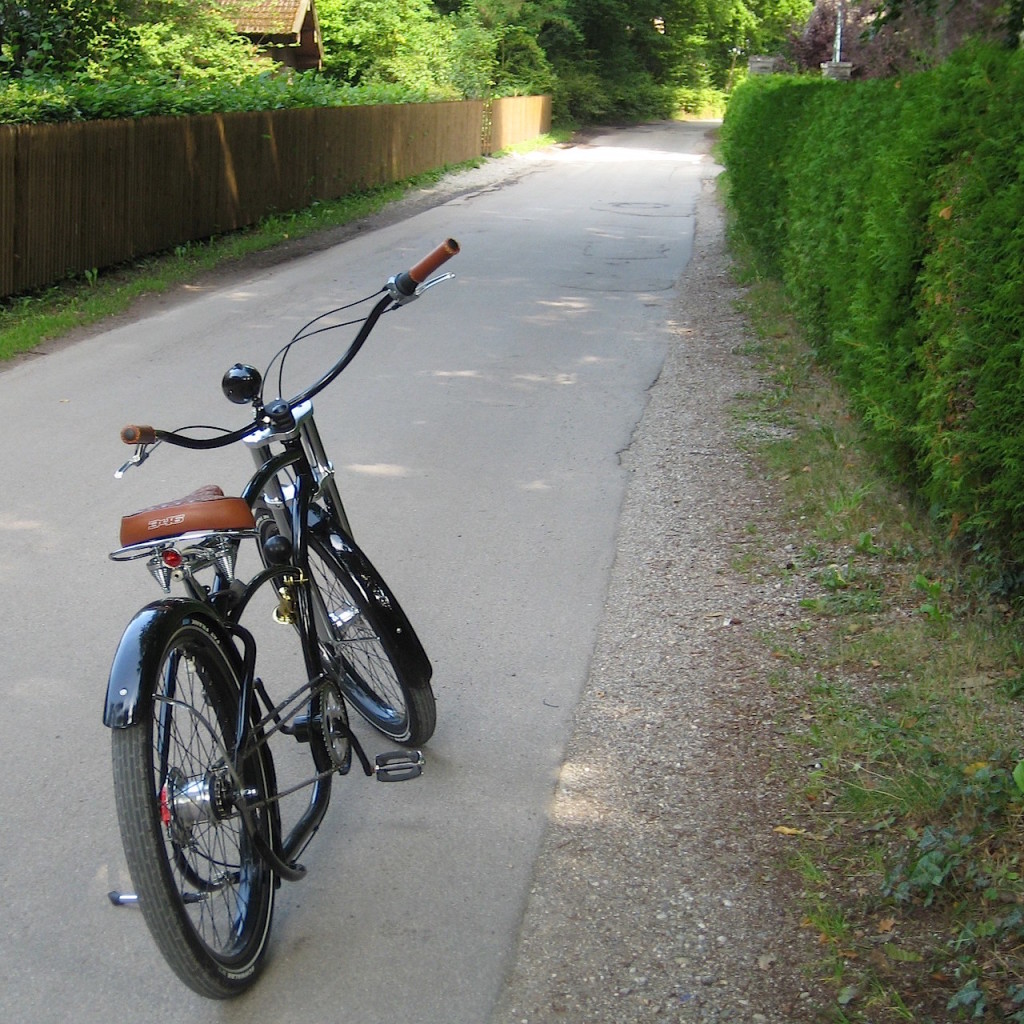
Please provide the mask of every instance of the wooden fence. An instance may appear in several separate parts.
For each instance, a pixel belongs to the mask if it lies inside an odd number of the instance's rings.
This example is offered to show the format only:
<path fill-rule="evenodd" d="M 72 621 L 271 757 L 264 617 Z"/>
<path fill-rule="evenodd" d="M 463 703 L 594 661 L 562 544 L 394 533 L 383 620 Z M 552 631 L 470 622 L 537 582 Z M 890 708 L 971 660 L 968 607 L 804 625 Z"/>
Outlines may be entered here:
<path fill-rule="evenodd" d="M 519 142 L 531 139 L 549 130 L 551 122 L 551 96 L 533 96 L 510 98 L 492 102 L 484 112 L 485 122 L 490 121 L 484 132 L 484 153 L 498 152 Z"/>
<path fill-rule="evenodd" d="M 546 132 L 550 126 L 550 99 L 545 97 L 409 105 L 325 108 L 44 125 L 0 126 L 0 298 L 45 286 L 70 275 L 105 267 L 252 224 L 269 213 L 289 211 L 493 152 Z"/>

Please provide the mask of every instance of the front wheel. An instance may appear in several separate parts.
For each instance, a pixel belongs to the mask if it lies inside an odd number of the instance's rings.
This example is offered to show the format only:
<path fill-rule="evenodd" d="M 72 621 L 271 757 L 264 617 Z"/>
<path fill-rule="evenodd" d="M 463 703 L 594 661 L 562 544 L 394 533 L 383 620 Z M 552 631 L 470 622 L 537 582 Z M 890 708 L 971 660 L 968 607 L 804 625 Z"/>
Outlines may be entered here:
<path fill-rule="evenodd" d="M 315 588 L 314 609 L 318 636 L 325 665 L 354 709 L 378 731 L 399 743 L 410 746 L 423 746 L 434 732 L 436 720 L 435 698 L 430 685 L 430 666 L 411 627 L 393 596 L 367 559 L 337 530 L 311 530 L 308 546 L 308 565 Z"/>
<path fill-rule="evenodd" d="M 258 751 L 240 762 L 234 755 L 239 686 L 234 667 L 217 640 L 204 628 L 187 620 L 170 630 L 151 678 L 142 680 L 144 692 L 153 694 L 150 712 L 135 724 L 112 733 L 115 797 L 125 855 L 144 918 L 162 954 L 184 983 L 202 995 L 216 999 L 238 995 L 253 983 L 262 965 L 270 931 L 275 885 L 273 874 L 259 856 L 241 815 L 244 808 L 256 833 L 270 846 L 272 826 L 268 800 L 275 794 L 270 768 Z"/>

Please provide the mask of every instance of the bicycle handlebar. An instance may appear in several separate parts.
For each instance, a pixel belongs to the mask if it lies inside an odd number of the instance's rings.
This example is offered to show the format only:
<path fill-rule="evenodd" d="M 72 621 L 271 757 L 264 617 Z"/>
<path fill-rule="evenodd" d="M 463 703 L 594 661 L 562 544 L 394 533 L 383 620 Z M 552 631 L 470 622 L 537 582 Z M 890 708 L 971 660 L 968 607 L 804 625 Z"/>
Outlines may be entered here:
<path fill-rule="evenodd" d="M 120 437 L 123 443 L 131 445 L 140 444 L 153 444 L 157 441 L 156 432 L 153 427 L 145 425 L 128 425 L 121 429 Z"/>
<path fill-rule="evenodd" d="M 414 295 L 418 285 L 422 284 L 427 278 L 431 274 L 460 251 L 459 243 L 454 238 L 448 238 L 422 259 L 409 270 L 396 275 L 392 280 L 395 288 L 401 296 L 408 297 Z"/>
<path fill-rule="evenodd" d="M 332 382 L 347 366 L 358 352 L 379 318 L 392 302 L 397 304 L 405 302 L 416 296 L 417 289 L 436 270 L 460 251 L 459 243 L 453 238 L 448 238 L 408 270 L 394 275 L 383 290 L 387 293 L 375 306 L 345 353 L 331 369 L 317 382 L 287 404 L 293 407 L 311 398 Z M 160 430 L 148 425 L 127 424 L 120 432 L 122 442 L 129 445 L 153 445 L 159 440 L 194 449 L 208 449 L 226 446 L 239 440 L 251 433 L 254 428 L 251 423 L 241 428 L 212 438 L 193 438 L 170 431 Z"/>

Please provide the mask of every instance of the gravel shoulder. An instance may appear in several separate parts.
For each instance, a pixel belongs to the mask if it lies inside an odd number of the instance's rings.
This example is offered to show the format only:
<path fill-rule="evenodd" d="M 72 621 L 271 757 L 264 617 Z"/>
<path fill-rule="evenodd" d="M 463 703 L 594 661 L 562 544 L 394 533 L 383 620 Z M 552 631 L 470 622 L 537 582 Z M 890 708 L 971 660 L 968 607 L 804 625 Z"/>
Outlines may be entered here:
<path fill-rule="evenodd" d="M 738 395 L 759 389 L 758 373 L 747 351 L 748 327 L 734 306 L 740 292 L 730 276 L 721 211 L 709 177 L 698 205 L 695 253 L 678 287 L 673 346 L 623 463 L 630 475 L 604 621 L 561 775 L 548 811 L 549 821 L 511 970 L 490 1024 L 679 1021 L 791 1024 L 819 1020 L 826 998 L 804 967 L 817 959 L 816 934 L 801 926 L 801 883 L 790 868 L 791 848 L 775 827 L 785 823 L 786 782 L 773 777 L 772 760 L 782 741 L 774 725 L 779 697 L 768 686 L 772 658 L 759 637 L 781 613 L 774 583 L 751 582 L 737 567 L 756 524 L 760 548 L 779 536 L 770 486 L 743 447 L 743 428 L 734 412 Z"/>

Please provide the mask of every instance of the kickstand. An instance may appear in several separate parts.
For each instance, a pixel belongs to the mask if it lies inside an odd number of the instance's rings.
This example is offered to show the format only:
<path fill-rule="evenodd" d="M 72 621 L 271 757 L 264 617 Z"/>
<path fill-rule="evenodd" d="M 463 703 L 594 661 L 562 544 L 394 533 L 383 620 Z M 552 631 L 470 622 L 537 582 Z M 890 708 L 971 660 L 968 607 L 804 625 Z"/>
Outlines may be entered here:
<path fill-rule="evenodd" d="M 128 892 L 120 892 L 115 890 L 108 893 L 108 897 L 114 906 L 137 906 L 139 902 L 139 898 L 137 894 Z"/>

